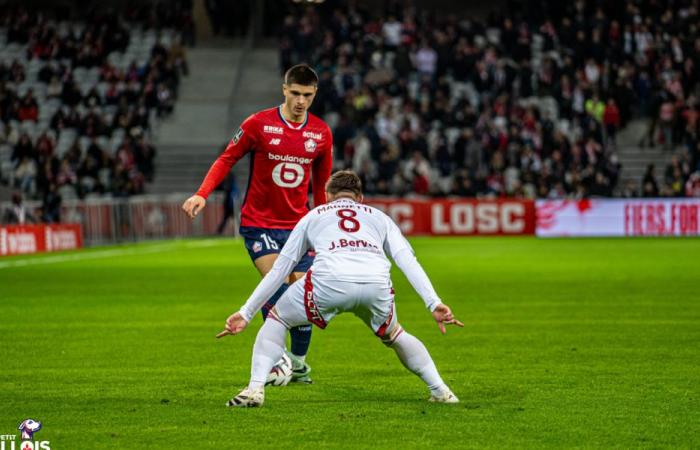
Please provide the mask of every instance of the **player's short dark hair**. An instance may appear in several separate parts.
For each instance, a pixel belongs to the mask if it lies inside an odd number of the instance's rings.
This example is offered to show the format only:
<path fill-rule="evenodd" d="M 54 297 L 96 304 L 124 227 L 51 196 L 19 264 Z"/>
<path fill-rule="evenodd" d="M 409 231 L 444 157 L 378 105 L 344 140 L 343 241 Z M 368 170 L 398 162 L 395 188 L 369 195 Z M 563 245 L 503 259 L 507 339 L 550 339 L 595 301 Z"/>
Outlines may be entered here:
<path fill-rule="evenodd" d="M 307 64 L 298 64 L 287 70 L 284 76 L 284 82 L 286 85 L 297 84 L 305 86 L 314 86 L 318 84 L 319 80 L 318 76 L 314 70 Z"/>
<path fill-rule="evenodd" d="M 333 173 L 327 182 L 325 190 L 330 194 L 335 195 L 343 191 L 351 192 L 355 195 L 358 196 L 362 195 L 362 183 L 360 178 L 354 171 L 346 170 L 343 170 Z"/>

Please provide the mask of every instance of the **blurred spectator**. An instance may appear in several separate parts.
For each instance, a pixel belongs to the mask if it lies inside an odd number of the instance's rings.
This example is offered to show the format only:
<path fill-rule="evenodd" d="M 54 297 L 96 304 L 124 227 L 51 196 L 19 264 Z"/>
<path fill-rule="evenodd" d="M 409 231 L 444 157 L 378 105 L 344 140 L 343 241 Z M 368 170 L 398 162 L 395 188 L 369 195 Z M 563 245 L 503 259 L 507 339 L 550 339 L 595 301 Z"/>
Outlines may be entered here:
<path fill-rule="evenodd" d="M 655 176 L 655 168 L 654 164 L 649 164 L 646 171 L 642 181 L 642 197 L 659 197 L 659 191 Z"/>
<path fill-rule="evenodd" d="M 13 193 L 11 200 L 11 205 L 4 210 L 2 222 L 4 224 L 16 224 L 20 225 L 31 222 L 32 223 L 37 223 L 36 219 L 28 210 L 23 201 L 22 195 L 19 193 Z"/>
<path fill-rule="evenodd" d="M 42 222 L 47 223 L 60 223 L 60 212 L 62 200 L 61 196 L 57 192 L 57 188 L 55 184 L 51 184 L 44 195 L 42 203 L 42 210 L 43 214 L 41 218 Z"/>
<path fill-rule="evenodd" d="M 239 191 L 234 176 L 231 172 L 226 178 L 222 184 L 224 192 L 223 205 L 223 214 L 222 219 L 217 229 L 217 232 L 220 236 L 224 231 L 229 219 L 234 219 L 235 204 L 239 195 Z"/>
<path fill-rule="evenodd" d="M 693 172 L 688 179 L 685 186 L 685 196 L 690 197 L 700 198 L 700 172 Z"/>
<path fill-rule="evenodd" d="M 18 117 L 20 121 L 30 120 L 36 122 L 38 118 L 39 112 L 39 108 L 37 103 L 33 96 L 33 90 L 29 89 L 25 95 L 21 100 L 18 112 Z"/>
<path fill-rule="evenodd" d="M 621 123 L 620 116 L 620 112 L 614 99 L 610 98 L 608 101 L 603 114 L 603 121 L 605 128 L 607 140 L 609 145 L 616 146 L 615 140 L 618 129 L 619 130 Z"/>

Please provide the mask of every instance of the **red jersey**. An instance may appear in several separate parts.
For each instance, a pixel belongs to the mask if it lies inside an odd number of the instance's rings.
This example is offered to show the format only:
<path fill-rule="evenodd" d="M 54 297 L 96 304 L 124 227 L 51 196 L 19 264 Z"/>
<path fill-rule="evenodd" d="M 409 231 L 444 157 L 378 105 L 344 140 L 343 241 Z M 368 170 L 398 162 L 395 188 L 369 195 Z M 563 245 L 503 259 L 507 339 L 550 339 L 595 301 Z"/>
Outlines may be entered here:
<path fill-rule="evenodd" d="M 280 106 L 253 114 L 244 121 L 223 152 L 212 165 L 196 194 L 206 198 L 221 183 L 233 165 L 247 153 L 252 151 L 248 186 L 241 212 L 241 226 L 281 229 L 292 229 L 308 211 L 308 189 L 311 180 L 315 206 L 325 203 L 325 184 L 330 176 L 332 165 L 332 135 L 327 123 L 308 112 L 305 122 L 299 123 L 289 122 L 283 118 Z"/>

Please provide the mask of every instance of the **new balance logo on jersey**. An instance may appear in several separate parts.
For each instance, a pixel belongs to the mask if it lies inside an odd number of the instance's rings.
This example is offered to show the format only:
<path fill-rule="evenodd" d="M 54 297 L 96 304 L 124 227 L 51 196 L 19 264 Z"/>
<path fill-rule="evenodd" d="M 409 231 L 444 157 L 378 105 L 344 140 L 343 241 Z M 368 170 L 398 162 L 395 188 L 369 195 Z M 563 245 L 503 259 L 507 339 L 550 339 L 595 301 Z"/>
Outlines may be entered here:
<path fill-rule="evenodd" d="M 265 125 L 263 129 L 265 133 L 277 134 L 282 135 L 284 132 L 282 127 L 280 127 Z"/>
<path fill-rule="evenodd" d="M 279 138 L 274 138 L 270 140 L 269 145 L 279 145 L 281 141 L 281 139 Z"/>

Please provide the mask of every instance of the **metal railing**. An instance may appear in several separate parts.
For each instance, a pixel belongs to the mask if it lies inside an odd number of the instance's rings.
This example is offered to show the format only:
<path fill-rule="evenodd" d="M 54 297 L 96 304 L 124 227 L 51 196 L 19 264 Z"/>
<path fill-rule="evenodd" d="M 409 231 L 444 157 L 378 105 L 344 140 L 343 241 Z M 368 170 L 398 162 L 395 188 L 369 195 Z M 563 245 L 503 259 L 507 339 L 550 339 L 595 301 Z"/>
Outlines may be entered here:
<path fill-rule="evenodd" d="M 85 246 L 107 245 L 125 242 L 216 235 L 224 214 L 222 204 L 224 193 L 216 192 L 209 197 L 206 208 L 193 220 L 189 219 L 180 208 L 189 194 L 151 195 L 137 196 L 126 198 L 99 198 L 80 200 L 65 200 L 61 207 L 61 223 L 77 223 L 82 225 Z M 224 234 L 231 236 L 236 236 L 239 212 L 237 208 L 234 217 L 225 225 Z M 40 202 L 26 202 L 27 208 L 34 216 L 41 206 Z M 0 203 L 0 211 L 4 211 L 11 203 Z"/>

